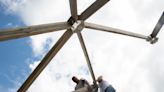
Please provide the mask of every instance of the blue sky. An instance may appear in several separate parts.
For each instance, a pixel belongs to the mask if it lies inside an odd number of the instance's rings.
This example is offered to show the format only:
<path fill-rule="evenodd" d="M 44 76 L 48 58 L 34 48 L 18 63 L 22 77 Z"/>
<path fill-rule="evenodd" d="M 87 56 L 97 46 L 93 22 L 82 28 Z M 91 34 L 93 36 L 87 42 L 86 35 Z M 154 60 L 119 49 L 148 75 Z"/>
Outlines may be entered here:
<path fill-rule="evenodd" d="M 30 46 L 29 45 L 29 38 L 25 37 L 27 38 L 24 38 L 13 40 L 6 41 L 0 42 L 0 87 L 1 85 L 0 90 L 4 89 L 3 92 L 8 92 L 9 87 L 10 88 L 14 88 L 15 86 L 15 81 L 18 80 L 21 82 L 23 82 L 26 75 L 26 78 L 30 71 L 30 70 L 28 66 L 29 62 L 30 64 L 30 59 L 32 56 L 32 50 Z M 6 28 L 11 28 L 17 26 L 24 26 L 24 25 L 21 19 L 17 16 L 13 14 L 9 13 L 8 14 L 4 8 L 0 6 L 0 27 L 1 29 Z"/>

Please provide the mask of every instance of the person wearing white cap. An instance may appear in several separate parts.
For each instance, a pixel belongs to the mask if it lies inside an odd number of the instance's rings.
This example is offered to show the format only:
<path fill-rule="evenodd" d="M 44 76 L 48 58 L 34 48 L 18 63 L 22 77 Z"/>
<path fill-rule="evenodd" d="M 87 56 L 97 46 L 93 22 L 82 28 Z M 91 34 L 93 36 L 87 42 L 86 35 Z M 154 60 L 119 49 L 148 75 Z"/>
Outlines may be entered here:
<path fill-rule="evenodd" d="M 116 92 L 116 91 L 111 84 L 110 84 L 106 81 L 104 80 L 102 76 L 100 76 L 97 78 L 98 84 L 99 82 L 100 92 Z"/>

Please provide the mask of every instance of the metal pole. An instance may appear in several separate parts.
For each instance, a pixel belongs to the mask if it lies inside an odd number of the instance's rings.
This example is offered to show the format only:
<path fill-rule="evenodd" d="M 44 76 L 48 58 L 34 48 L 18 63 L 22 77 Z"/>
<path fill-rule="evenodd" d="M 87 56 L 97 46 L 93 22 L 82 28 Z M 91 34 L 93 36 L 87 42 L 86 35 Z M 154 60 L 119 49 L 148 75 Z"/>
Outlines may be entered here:
<path fill-rule="evenodd" d="M 26 92 L 26 91 L 35 80 L 40 74 L 43 70 L 49 63 L 52 59 L 58 52 L 63 46 L 72 35 L 73 34 L 72 30 L 67 30 L 57 42 L 47 54 L 40 63 L 31 74 L 23 84 L 18 91 L 19 92 Z"/>
<path fill-rule="evenodd" d="M 95 29 L 96 30 L 108 32 L 119 34 L 120 34 L 133 37 L 139 38 L 147 40 L 148 36 L 147 36 L 140 34 L 127 31 L 123 30 L 110 27 L 108 27 L 96 24 L 84 22 L 85 28 Z"/>
<path fill-rule="evenodd" d="M 90 73 L 91 71 L 91 76 L 93 80 L 93 82 L 96 86 L 97 85 L 95 77 L 91 63 L 89 57 L 85 44 L 81 33 L 77 33 L 80 43 L 84 53 L 87 63 L 87 64 L 89 68 Z"/>
<path fill-rule="evenodd" d="M 45 24 L 39 25 L 25 27 L 21 27 L 12 29 L 0 29 L 0 41 L 2 41 L 14 39 L 25 37 L 34 35 L 46 33 L 51 32 L 57 31 L 61 30 L 68 29 L 72 26 L 66 22 L 60 22 L 58 23 Z"/>

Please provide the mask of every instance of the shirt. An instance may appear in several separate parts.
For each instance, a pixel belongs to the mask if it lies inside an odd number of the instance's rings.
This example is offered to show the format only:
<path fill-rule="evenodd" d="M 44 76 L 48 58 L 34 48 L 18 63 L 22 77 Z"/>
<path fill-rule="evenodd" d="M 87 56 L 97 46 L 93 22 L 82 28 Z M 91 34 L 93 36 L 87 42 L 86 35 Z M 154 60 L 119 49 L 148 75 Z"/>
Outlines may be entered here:
<path fill-rule="evenodd" d="M 105 92 L 105 89 L 109 86 L 111 85 L 106 81 L 102 80 L 99 84 L 100 90 L 100 92 Z"/>

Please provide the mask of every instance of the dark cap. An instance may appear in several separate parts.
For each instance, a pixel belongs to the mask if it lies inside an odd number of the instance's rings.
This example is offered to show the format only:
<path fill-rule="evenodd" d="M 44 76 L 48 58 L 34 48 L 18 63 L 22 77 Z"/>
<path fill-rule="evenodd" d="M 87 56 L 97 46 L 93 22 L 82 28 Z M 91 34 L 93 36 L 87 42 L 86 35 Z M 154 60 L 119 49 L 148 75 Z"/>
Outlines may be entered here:
<path fill-rule="evenodd" d="M 78 84 L 79 83 L 79 79 L 75 76 L 73 76 L 72 78 L 72 82 L 73 81 Z"/>

